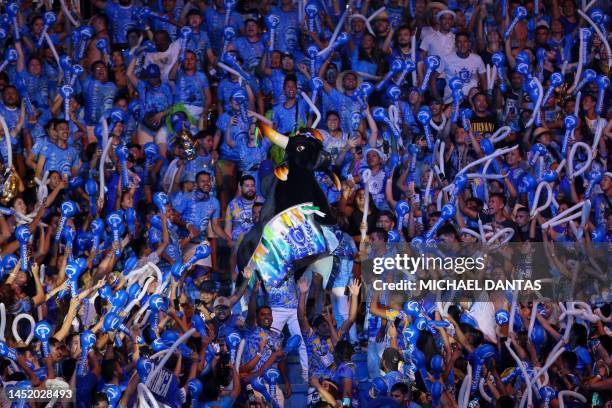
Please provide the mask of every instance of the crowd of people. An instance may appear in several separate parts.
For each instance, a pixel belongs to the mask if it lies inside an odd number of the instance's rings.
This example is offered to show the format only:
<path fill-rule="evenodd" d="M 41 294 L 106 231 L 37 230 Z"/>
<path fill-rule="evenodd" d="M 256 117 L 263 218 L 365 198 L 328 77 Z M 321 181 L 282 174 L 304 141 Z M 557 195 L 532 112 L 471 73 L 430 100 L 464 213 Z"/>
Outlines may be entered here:
<path fill-rule="evenodd" d="M 323 407 L 612 406 L 612 290 L 608 263 L 584 256 L 572 261 L 558 243 L 605 249 L 612 240 L 612 175 L 608 156 L 612 131 L 610 92 L 609 2 L 598 0 L 447 0 L 254 1 L 218 0 L 95 0 L 91 2 L 13 0 L 2 3 L 0 21 L 0 150 L 1 156 L 0 235 L 0 374 L 3 406 L 42 406 L 40 402 L 10 397 L 8 390 L 73 389 L 76 407 L 277 407 L 288 406 L 296 379 L 308 386 L 307 407 Z M 598 282 L 599 291 L 588 302 L 557 301 L 519 302 L 508 293 L 441 305 L 409 293 L 376 292 L 364 278 L 363 260 L 391 254 L 390 243 L 543 243 L 558 282 L 580 278 Z M 237 251 L 244 236 L 256 225 L 267 198 L 261 181 L 278 176 L 284 151 L 263 135 L 266 126 L 290 137 L 311 127 L 332 159 L 331 172 L 315 173 L 338 224 L 333 227 L 337 241 L 330 279 L 296 270 L 276 288 L 237 267 Z M 358 355 L 364 356 L 368 370 L 359 370 Z M 385 271 L 383 280 L 397 279 L 396 271 Z"/>

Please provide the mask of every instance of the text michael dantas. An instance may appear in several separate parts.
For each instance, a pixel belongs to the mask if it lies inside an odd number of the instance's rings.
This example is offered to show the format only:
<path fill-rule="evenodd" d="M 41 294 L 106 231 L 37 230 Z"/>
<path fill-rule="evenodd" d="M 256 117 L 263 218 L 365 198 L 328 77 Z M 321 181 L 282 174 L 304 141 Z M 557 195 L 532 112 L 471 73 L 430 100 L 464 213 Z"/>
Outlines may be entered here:
<path fill-rule="evenodd" d="M 414 274 L 418 271 L 438 270 L 451 271 L 457 274 L 462 274 L 468 270 L 472 270 L 476 272 L 482 271 L 486 266 L 485 257 L 435 257 L 422 255 L 415 257 L 404 254 L 397 254 L 393 257 L 379 257 L 373 258 L 373 264 L 372 273 L 379 275 L 387 271 L 395 270 L 410 274 Z"/>

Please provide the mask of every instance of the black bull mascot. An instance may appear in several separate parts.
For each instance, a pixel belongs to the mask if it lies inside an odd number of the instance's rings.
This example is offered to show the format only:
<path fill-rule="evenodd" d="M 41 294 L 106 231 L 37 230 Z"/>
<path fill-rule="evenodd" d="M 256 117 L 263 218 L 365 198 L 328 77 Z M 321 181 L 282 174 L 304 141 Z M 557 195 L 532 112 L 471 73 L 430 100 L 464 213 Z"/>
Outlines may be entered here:
<path fill-rule="evenodd" d="M 272 142 L 285 150 L 284 162 L 274 170 L 274 174 L 270 174 L 261 181 L 261 191 L 266 200 L 261 212 L 259 221 L 244 238 L 239 247 L 237 254 L 237 265 L 240 271 L 251 268 L 251 284 L 254 283 L 255 273 L 263 281 L 264 287 L 270 285 L 277 286 L 280 282 L 271 280 L 269 274 L 264 273 L 261 269 L 253 267 L 253 258 L 257 248 L 262 249 L 262 236 L 266 232 L 267 224 L 277 215 L 290 208 L 301 204 L 310 203 L 319 210 L 314 216 L 315 224 L 328 225 L 336 224 L 336 218 L 332 213 L 325 194 L 320 187 L 315 177 L 315 171 L 324 172 L 330 176 L 339 190 L 340 183 L 337 177 L 329 170 L 331 163 L 331 155 L 323 150 L 322 135 L 315 129 L 303 129 L 294 136 L 290 138 L 263 124 L 261 132 Z M 295 262 L 291 262 L 290 269 L 296 271 L 312 262 L 317 258 L 321 258 L 321 253 L 317 257 L 303 258 L 296 256 Z M 334 246 L 333 237 L 329 243 L 326 253 L 328 257 Z M 301 250 L 294 247 L 293 254 Z M 279 274 L 278 269 L 270 274 Z"/>

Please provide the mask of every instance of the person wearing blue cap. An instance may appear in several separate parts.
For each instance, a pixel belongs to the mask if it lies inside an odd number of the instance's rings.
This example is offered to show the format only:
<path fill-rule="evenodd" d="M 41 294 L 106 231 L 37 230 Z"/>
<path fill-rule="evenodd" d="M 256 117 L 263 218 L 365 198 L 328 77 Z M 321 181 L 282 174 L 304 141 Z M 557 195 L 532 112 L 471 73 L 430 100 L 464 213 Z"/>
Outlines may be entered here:
<path fill-rule="evenodd" d="M 188 49 L 185 53 L 185 59 L 182 64 L 182 67 L 179 68 L 180 63 L 178 59 L 169 74 L 169 79 L 175 82 L 175 94 L 174 103 L 182 103 L 187 109 L 190 115 L 194 117 L 197 122 L 205 120 L 212 103 L 212 97 L 208 79 L 204 73 L 197 69 L 197 55 L 192 51 Z"/>
<path fill-rule="evenodd" d="M 155 140 L 159 148 L 160 155 L 165 156 L 167 149 L 167 130 L 163 125 L 166 114 L 168 113 L 174 99 L 172 91 L 168 84 L 162 83 L 160 68 L 154 64 L 150 64 L 145 67 L 141 75 L 143 79 L 138 79 L 135 74 L 135 69 L 138 59 L 133 59 L 130 64 L 127 71 L 127 75 L 130 82 L 136 89 L 138 93 L 144 113 L 144 119 L 139 129 L 138 134 L 139 143 L 144 144 Z"/>

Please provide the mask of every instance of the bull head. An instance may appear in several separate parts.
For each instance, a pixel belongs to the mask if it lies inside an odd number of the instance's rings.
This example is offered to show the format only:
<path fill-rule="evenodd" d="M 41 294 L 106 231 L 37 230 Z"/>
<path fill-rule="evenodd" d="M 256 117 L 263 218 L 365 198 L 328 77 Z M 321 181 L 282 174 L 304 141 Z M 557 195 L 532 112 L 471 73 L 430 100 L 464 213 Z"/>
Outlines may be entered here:
<path fill-rule="evenodd" d="M 299 131 L 291 138 L 275 130 L 271 127 L 261 123 L 262 133 L 273 143 L 282 148 L 285 152 L 285 162 L 276 168 L 274 172 L 276 177 L 282 181 L 286 181 L 290 170 L 294 166 L 310 171 L 321 171 L 328 175 L 333 181 L 339 192 L 341 187 L 338 177 L 329 169 L 332 163 L 332 158 L 330 154 L 323 149 L 323 137 L 318 130 L 310 128 L 306 128 Z"/>

